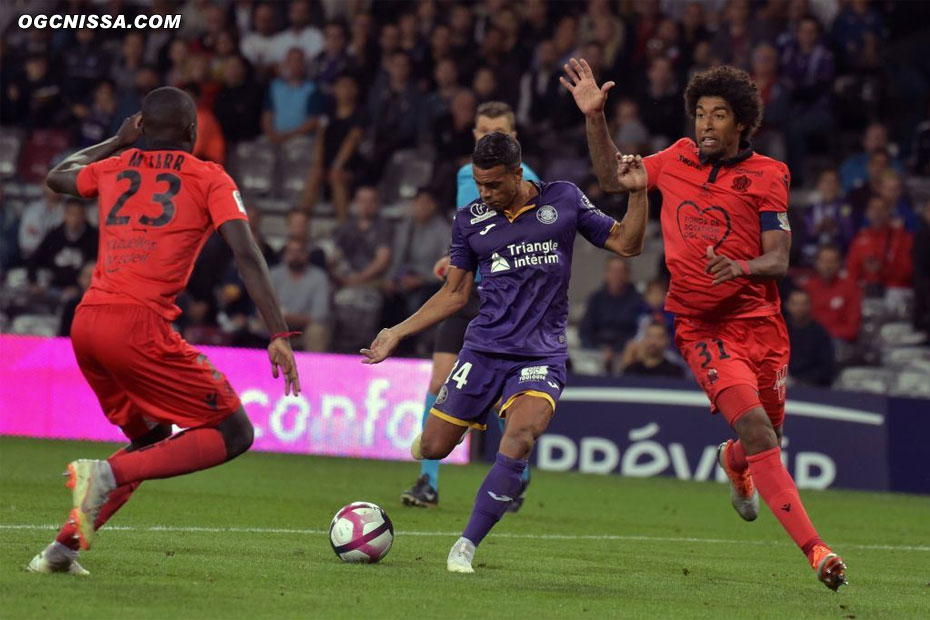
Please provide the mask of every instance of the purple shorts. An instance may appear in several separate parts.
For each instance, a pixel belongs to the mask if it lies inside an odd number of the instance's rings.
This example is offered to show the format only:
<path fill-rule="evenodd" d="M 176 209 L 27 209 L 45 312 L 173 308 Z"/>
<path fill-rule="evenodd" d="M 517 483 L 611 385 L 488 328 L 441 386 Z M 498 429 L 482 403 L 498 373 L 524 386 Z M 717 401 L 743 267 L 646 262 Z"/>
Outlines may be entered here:
<path fill-rule="evenodd" d="M 490 354 L 462 348 L 452 371 L 441 389 L 430 413 L 446 421 L 462 426 L 470 426 L 484 431 L 488 412 L 500 397 L 504 401 L 500 415 L 504 418 L 506 410 L 518 395 L 527 394 L 542 398 L 550 402 L 554 410 L 565 383 L 566 373 L 566 356 L 530 357 Z"/>

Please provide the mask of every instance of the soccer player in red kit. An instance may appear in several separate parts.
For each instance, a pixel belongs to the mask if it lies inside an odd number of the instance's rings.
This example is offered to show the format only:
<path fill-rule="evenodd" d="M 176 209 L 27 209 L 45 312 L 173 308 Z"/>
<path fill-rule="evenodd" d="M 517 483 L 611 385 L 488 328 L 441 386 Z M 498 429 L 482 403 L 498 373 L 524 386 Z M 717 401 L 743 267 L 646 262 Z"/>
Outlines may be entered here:
<path fill-rule="evenodd" d="M 806 514 L 794 482 L 781 460 L 780 444 L 784 414 L 789 342 L 774 279 L 787 273 L 790 235 L 787 213 L 790 177 L 787 165 L 753 152 L 748 140 L 761 121 L 763 106 L 756 86 L 745 72 L 729 66 L 714 67 L 693 77 L 684 94 L 686 111 L 694 119 L 697 142 L 685 137 L 661 152 L 627 165 L 611 140 L 603 110 L 612 81 L 598 87 L 587 62 L 571 59 L 561 80 L 585 115 L 588 143 L 596 175 L 605 191 L 618 192 L 658 188 L 662 194 L 661 223 L 671 281 L 665 308 L 676 315 L 675 342 L 711 403 L 712 413 L 721 413 L 740 439 L 720 445 L 717 458 L 730 479 L 733 506 L 748 522 L 758 517 L 758 493 L 805 555 L 821 581 L 834 591 L 846 582 L 846 564 L 820 538 Z"/>
<path fill-rule="evenodd" d="M 242 201 L 233 181 L 219 165 L 199 160 L 191 154 L 197 133 L 195 102 L 180 89 L 165 87 L 154 90 L 143 99 L 142 111 L 125 121 L 115 137 L 70 156 L 48 173 L 47 184 L 54 191 L 75 196 L 99 198 L 100 252 L 91 285 L 76 311 L 71 334 L 76 360 L 110 422 L 119 426 L 131 443 L 105 460 L 78 460 L 67 465 L 68 485 L 72 490 L 73 508 L 57 539 L 29 564 L 30 571 L 88 574 L 76 561 L 78 548 L 90 549 L 97 531 L 129 498 L 142 481 L 176 476 L 216 466 L 246 452 L 253 440 L 253 428 L 233 388 L 209 360 L 172 330 L 171 323 L 180 313 L 174 298 L 184 289 L 201 248 L 215 228 L 230 245 L 245 284 L 272 335 L 268 350 L 274 377 L 283 370 L 286 393 L 300 393 L 299 380 L 285 322 L 269 280 L 267 266 L 251 234 Z M 130 148 L 144 134 L 146 149 Z M 172 436 L 172 424 L 187 429 Z"/>

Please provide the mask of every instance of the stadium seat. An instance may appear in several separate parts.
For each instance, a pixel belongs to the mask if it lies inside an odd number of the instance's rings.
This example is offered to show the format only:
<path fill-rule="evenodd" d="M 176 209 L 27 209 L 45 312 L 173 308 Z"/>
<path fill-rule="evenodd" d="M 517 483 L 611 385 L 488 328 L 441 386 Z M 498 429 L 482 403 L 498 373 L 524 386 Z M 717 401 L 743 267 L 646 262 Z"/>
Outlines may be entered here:
<path fill-rule="evenodd" d="M 879 333 L 879 340 L 883 347 L 894 346 L 903 346 L 920 344 L 926 340 L 926 336 L 924 333 L 915 331 L 911 323 L 902 321 L 888 323 L 882 326 Z"/>
<path fill-rule="evenodd" d="M 4 128 L 0 135 L 0 178 L 4 179 L 12 177 L 16 174 L 17 169 L 17 165 L 22 144 L 22 136 L 17 132 Z"/>
<path fill-rule="evenodd" d="M 260 140 L 250 142 L 244 142 L 237 144 L 231 155 L 229 168 L 233 171 L 234 176 L 241 191 L 247 196 L 260 196 L 269 194 L 273 187 L 275 164 L 275 155 L 272 145 Z"/>
<path fill-rule="evenodd" d="M 930 373 L 925 369 L 913 369 L 909 368 L 901 371 L 896 374 L 890 392 L 893 395 L 926 398 L 930 398 Z"/>
<path fill-rule="evenodd" d="M 381 202 L 385 205 L 391 205 L 403 200 L 409 200 L 415 197 L 417 189 L 430 183 L 433 170 L 432 161 L 425 159 L 414 150 L 402 150 L 394 153 L 385 168 L 380 187 Z"/>
<path fill-rule="evenodd" d="M 905 367 L 916 362 L 926 362 L 930 365 L 930 347 L 924 346 L 906 346 L 902 347 L 890 347 L 882 350 L 882 362 L 884 366 L 891 367 Z M 927 381 L 930 382 L 930 377 Z"/>
<path fill-rule="evenodd" d="M 887 393 L 892 382 L 893 371 L 884 368 L 870 367 L 851 367 L 843 370 L 835 382 L 833 387 L 846 390 L 879 393 Z"/>
<path fill-rule="evenodd" d="M 32 335 L 46 337 L 53 337 L 57 335 L 60 322 L 59 317 L 52 315 L 30 314 L 23 314 L 18 316 L 13 320 L 10 331 L 11 334 L 22 335 Z"/>
<path fill-rule="evenodd" d="M 604 359 L 603 355 L 600 351 L 587 349 L 569 349 L 568 354 L 571 362 L 572 372 L 580 375 L 599 376 L 604 375 Z"/>
<path fill-rule="evenodd" d="M 345 287 L 335 293 L 334 300 L 335 330 L 334 328 L 332 347 L 335 352 L 352 353 L 357 353 L 359 349 L 370 344 L 377 332 L 380 323 L 383 300 L 381 293 L 376 289 L 368 287 Z"/>

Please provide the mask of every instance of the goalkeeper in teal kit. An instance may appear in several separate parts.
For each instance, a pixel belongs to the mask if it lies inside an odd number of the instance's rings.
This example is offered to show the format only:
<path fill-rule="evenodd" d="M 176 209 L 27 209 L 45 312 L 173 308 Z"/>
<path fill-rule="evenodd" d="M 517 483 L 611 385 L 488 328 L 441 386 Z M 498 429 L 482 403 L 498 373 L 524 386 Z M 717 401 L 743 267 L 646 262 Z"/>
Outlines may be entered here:
<path fill-rule="evenodd" d="M 426 396 L 423 417 L 424 425 L 443 383 L 451 371 L 457 356 L 463 344 L 466 329 L 470 321 L 478 315 L 478 295 L 473 291 L 469 301 L 463 309 L 440 324 L 437 329 L 434 347 L 432 375 Z M 406 506 L 430 507 L 438 504 L 439 472 L 439 460 L 423 460 L 421 464 L 419 477 L 411 488 L 402 492 L 401 499 Z M 486 102 L 477 108 L 474 134 L 476 142 L 486 135 L 495 131 L 516 137 L 514 114 L 509 105 L 502 102 Z M 457 192 L 456 203 L 457 209 L 463 209 L 480 197 L 472 173 L 472 163 L 460 167 L 457 176 Z M 523 476 L 520 492 L 507 507 L 515 513 L 522 505 L 530 479 L 530 471 L 527 467 Z M 540 180 L 530 167 L 521 162 L 524 179 L 530 181 Z M 437 275 L 442 278 L 450 260 L 446 257 L 437 263 Z M 476 284 L 481 277 L 476 275 Z M 503 420 L 500 427 L 503 433 Z"/>

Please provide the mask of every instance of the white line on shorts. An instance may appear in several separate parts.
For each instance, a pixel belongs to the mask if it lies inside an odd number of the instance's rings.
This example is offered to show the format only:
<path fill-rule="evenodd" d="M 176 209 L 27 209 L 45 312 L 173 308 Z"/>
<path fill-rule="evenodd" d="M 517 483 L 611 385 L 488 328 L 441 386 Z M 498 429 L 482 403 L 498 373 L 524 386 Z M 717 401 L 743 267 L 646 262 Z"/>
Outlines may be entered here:
<path fill-rule="evenodd" d="M 789 544 L 785 541 L 746 540 L 690 537 L 671 537 L 636 535 L 615 535 L 525 534 L 501 532 L 494 534 L 494 538 L 509 539 L 554 540 L 576 540 L 685 543 L 706 544 L 730 544 L 763 546 Z M 139 526 L 106 526 L 106 532 L 156 532 L 179 533 L 227 533 L 260 534 L 322 535 L 328 534 L 328 530 L 315 529 L 245 527 L 166 526 Z M 918 545 L 900 545 L 837 543 L 837 548 L 846 548 L 868 550 L 930 552 L 930 546 Z M 0 524 L 0 530 L 27 530 L 31 531 L 56 530 L 61 526 L 50 524 Z M 461 532 L 419 531 L 401 531 L 395 533 L 400 536 L 439 537 L 459 537 Z"/>

